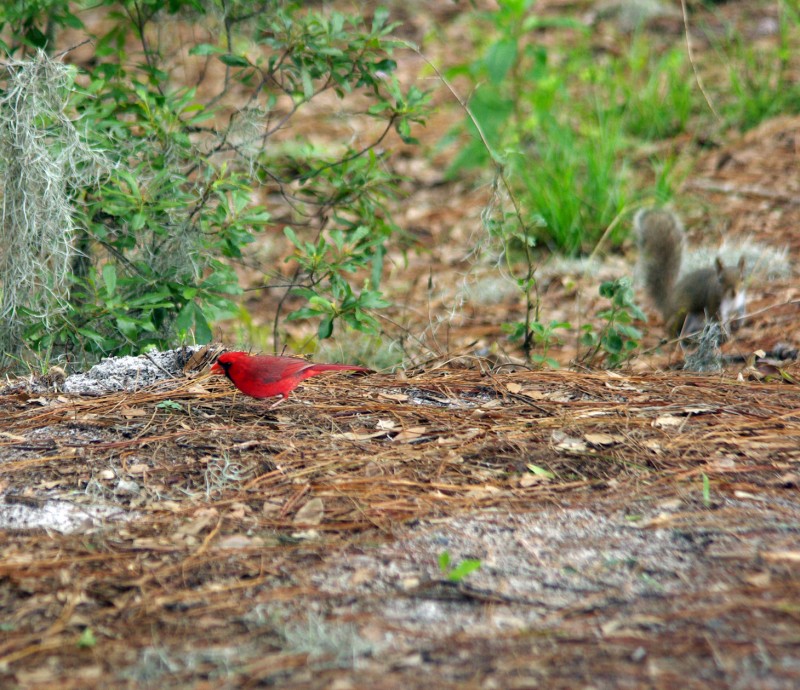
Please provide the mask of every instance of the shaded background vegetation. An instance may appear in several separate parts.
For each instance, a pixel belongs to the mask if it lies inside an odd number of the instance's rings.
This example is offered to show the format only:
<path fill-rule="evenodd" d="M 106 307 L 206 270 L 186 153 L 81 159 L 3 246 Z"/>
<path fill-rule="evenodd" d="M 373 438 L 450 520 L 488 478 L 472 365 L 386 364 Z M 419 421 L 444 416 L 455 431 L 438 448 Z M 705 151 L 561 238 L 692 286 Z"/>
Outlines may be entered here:
<path fill-rule="evenodd" d="M 133 353 L 186 341 L 209 342 L 219 321 L 239 324 L 236 337 L 262 348 L 310 350 L 336 333 L 356 330 L 372 335 L 366 351 L 396 363 L 404 352 L 385 353 L 400 336 L 407 354 L 414 327 L 401 336 L 391 326 L 404 290 L 385 285 L 387 256 L 400 265 L 409 251 L 425 251 L 425 244 L 395 220 L 397 201 L 416 181 L 399 173 L 396 164 L 423 131 L 431 108 L 461 108 L 460 120 L 424 150 L 447 166 L 441 184 L 492 185 L 476 236 L 478 248 L 514 286 L 522 312 L 501 325 L 529 359 L 555 364 L 546 354 L 558 331 L 574 325 L 548 318 L 539 294 L 537 268 L 545 255 L 596 256 L 621 248 L 629 231 L 628 216 L 639 204 L 668 202 L 691 169 L 691 155 L 731 129 L 745 130 L 778 113 L 797 111 L 800 98 L 796 77 L 797 12 L 793 3 L 775 2 L 774 24 L 761 29 L 731 23 L 714 6 L 692 5 L 685 17 L 672 5 L 613 3 L 568 16 L 529 0 L 469 4 L 456 9 L 464 50 L 446 51 L 437 26 L 408 29 L 408 7 L 373 5 L 185 1 L 80 3 L 51 0 L 7 3 L 0 12 L 0 46 L 5 51 L 2 93 L 3 248 L 0 265 L 4 328 L 0 348 L 5 365 L 66 359 L 81 364 L 103 355 Z M 593 363 L 618 364 L 637 348 L 641 333 L 633 325 L 641 316 L 627 282 L 606 283 L 600 294 L 609 301 L 595 324 L 582 324 L 582 342 Z M 254 319 L 253 298 L 242 300 L 242 271 L 264 275 L 247 287 L 264 296 L 272 317 Z M 415 40 L 434 58 L 415 76 L 397 66 L 415 55 Z M 335 121 L 346 136 L 318 136 L 312 121 Z M 656 30 L 660 21 L 689 30 L 685 36 Z M 299 320 L 313 325 L 314 331 L 291 329 Z M 417 350 L 431 346 L 416 338 Z"/>

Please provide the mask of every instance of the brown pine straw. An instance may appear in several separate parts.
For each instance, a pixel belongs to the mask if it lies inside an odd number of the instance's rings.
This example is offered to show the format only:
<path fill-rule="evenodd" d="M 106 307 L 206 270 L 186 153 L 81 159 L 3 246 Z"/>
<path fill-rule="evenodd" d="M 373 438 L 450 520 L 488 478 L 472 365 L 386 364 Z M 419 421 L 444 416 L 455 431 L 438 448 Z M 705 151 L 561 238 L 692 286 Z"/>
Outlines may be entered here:
<path fill-rule="evenodd" d="M 130 651 L 152 644 L 154 630 L 179 632 L 183 639 L 205 640 L 206 633 L 192 624 L 212 616 L 228 622 L 225 640 L 248 639 L 248 631 L 236 622 L 252 608 L 251 594 L 258 590 L 258 602 L 290 602 L 304 596 L 325 597 L 291 574 L 312 572 L 321 559 L 357 545 L 388 539 L 408 521 L 490 511 L 520 513 L 552 505 L 586 505 L 598 497 L 673 497 L 706 476 L 716 492 L 747 491 L 765 499 L 786 492 L 777 480 L 800 461 L 800 388 L 789 383 L 737 380 L 736 372 L 716 375 L 521 370 L 488 375 L 478 371 L 442 369 L 401 380 L 391 375 L 321 377 L 305 383 L 277 409 L 238 394 L 226 380 L 197 377 L 136 392 L 85 398 L 60 395 L 0 395 L 0 487 L 5 495 L 63 499 L 92 504 L 84 493 L 89 482 L 130 518 L 72 534 L 21 532 L 5 537 L 0 567 L 0 621 L 14 624 L 0 638 L 0 668 L 36 667 L 44 658 L 59 657 L 65 668 L 75 665 L 76 617 L 103 638 L 104 658 L 130 663 Z M 249 678 L 266 677 L 278 667 L 296 668 L 297 657 L 281 655 L 272 666 L 252 665 Z M 322 518 L 305 525 L 296 516 L 312 499 L 322 499 Z M 254 542 L 232 551 L 216 548 L 229 535 L 250 535 Z M 213 486 L 211 467 L 224 468 L 226 462 L 241 474 Z M 140 494 L 113 494 L 119 477 L 138 482 Z M 737 515 L 723 511 L 708 512 L 708 524 L 736 524 Z M 163 401 L 179 402 L 181 410 L 157 407 Z"/>

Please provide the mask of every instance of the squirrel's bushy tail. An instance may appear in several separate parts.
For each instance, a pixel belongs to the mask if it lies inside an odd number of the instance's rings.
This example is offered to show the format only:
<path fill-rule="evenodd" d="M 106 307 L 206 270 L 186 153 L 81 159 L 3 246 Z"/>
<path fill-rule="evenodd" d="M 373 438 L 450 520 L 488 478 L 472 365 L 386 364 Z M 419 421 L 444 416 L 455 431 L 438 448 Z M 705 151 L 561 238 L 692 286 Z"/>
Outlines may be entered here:
<path fill-rule="evenodd" d="M 684 234 L 680 219 L 671 211 L 660 209 L 641 209 L 634 218 L 634 226 L 637 234 L 645 285 L 648 294 L 666 319 L 670 318 L 672 311 L 670 300 L 681 269 Z"/>

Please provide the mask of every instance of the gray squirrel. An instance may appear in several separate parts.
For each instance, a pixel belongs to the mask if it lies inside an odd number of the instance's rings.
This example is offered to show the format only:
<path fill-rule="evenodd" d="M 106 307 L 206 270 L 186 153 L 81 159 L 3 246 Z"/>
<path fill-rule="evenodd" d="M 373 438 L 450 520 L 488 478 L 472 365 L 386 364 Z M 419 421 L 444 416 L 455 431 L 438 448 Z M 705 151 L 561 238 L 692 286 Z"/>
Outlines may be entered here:
<path fill-rule="evenodd" d="M 744 284 L 744 256 L 735 267 L 726 267 L 717 256 L 712 266 L 697 269 L 680 276 L 683 257 L 684 233 L 682 221 L 674 212 L 666 209 L 648 208 L 638 212 L 634 219 L 634 227 L 637 235 L 646 290 L 663 316 L 669 338 L 702 331 L 707 321 L 717 321 L 724 330 L 729 327 L 734 330 L 738 325 L 736 320 L 744 314 L 746 303 Z"/>

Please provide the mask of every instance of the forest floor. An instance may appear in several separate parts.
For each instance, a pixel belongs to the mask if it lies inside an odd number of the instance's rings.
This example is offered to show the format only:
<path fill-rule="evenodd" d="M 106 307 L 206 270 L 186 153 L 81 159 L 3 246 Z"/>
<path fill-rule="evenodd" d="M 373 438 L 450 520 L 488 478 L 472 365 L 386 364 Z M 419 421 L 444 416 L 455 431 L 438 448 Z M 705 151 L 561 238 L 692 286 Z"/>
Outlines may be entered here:
<path fill-rule="evenodd" d="M 307 380 L 276 410 L 236 393 L 226 380 L 205 376 L 214 350 L 165 354 L 160 367 L 172 374 L 144 388 L 83 395 L 66 392 L 59 381 L 26 382 L 0 392 L 0 685 L 11 688 L 175 687 L 394 688 L 797 688 L 800 677 L 800 369 L 797 364 L 749 366 L 749 354 L 798 341 L 797 276 L 750 284 L 749 319 L 724 350 L 744 361 L 709 374 L 674 369 L 681 356 L 669 351 L 649 354 L 614 372 L 567 366 L 581 355 L 573 340 L 554 345 L 550 354 L 565 366 L 557 370 L 530 370 L 508 344 L 500 324 L 519 320 L 523 306 L 512 290 L 487 305 L 462 296 L 486 293 L 490 272 L 476 265 L 468 252 L 489 192 L 441 179 L 441 163 L 410 151 L 399 163 L 411 183 L 395 218 L 428 247 L 410 255 L 387 280 L 421 309 L 404 311 L 404 327 L 437 345 L 437 356 L 404 371 L 363 376 L 336 374 Z M 800 252 L 800 117 L 780 117 L 742 135 L 732 133 L 700 157 L 682 189 L 703 207 L 724 209 L 727 237 L 787 250 L 791 264 Z M 633 255 L 608 256 L 593 274 L 550 271 L 539 287 L 548 318 L 577 322 L 601 308 L 596 288 L 604 280 L 633 272 Z M 421 134 L 433 144 L 460 114 L 443 110 Z M 660 334 L 655 315 L 645 344 L 657 346 Z M 470 559 L 481 565 L 469 575 L 457 572 Z M 408 72 L 422 68 L 409 57 Z"/>

